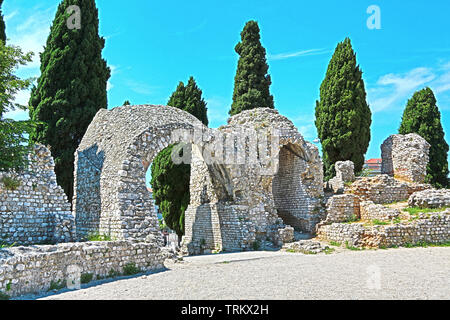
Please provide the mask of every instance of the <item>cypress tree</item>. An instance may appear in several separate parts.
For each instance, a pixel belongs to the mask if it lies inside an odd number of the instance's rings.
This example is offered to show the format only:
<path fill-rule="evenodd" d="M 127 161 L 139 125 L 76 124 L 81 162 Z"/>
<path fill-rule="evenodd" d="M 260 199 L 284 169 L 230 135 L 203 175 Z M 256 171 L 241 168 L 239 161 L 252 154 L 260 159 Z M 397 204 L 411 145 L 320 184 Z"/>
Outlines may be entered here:
<path fill-rule="evenodd" d="M 174 164 L 171 156 L 173 152 L 180 152 L 181 157 L 183 151 L 190 151 L 190 147 L 181 148 L 182 145 L 171 145 L 159 153 L 153 161 L 151 169 L 152 171 L 152 178 L 151 183 L 156 204 L 160 207 L 166 225 L 173 230 L 181 237 L 184 233 L 184 214 L 190 201 L 189 187 L 190 187 L 190 164 Z M 178 86 L 169 99 L 168 105 L 188 112 L 200 120 L 203 124 L 208 125 L 207 110 L 206 103 L 202 97 L 202 92 L 198 87 L 193 77 L 191 76 L 186 87 L 181 81 Z"/>
<path fill-rule="evenodd" d="M 327 181 L 335 175 L 334 164 L 338 161 L 350 160 L 354 162 L 356 172 L 360 172 L 363 166 L 365 154 L 368 148 L 371 136 L 370 130 L 371 122 L 371 111 L 366 101 L 366 92 L 361 70 L 356 61 L 356 55 L 353 50 L 350 39 L 346 38 L 343 42 L 339 43 L 329 64 L 325 78 L 320 87 L 320 101 L 316 101 L 316 119 L 315 123 L 323 150 L 324 174 Z"/>
<path fill-rule="evenodd" d="M 260 38 L 260 30 L 256 21 L 248 21 L 241 34 L 241 41 L 236 45 L 235 50 L 240 56 L 237 69 L 235 80 L 232 106 L 229 115 L 236 115 L 243 111 L 258 108 L 274 108 L 274 101 L 273 97 L 270 93 L 271 78 L 268 74 L 268 66 L 266 58 L 266 49 L 261 45 Z"/>
<path fill-rule="evenodd" d="M 5 23 L 3 19 L 2 11 L 1 9 L 3 2 L 3 0 L 0 0 L 0 40 L 6 43 L 6 38 Z"/>
<path fill-rule="evenodd" d="M 73 186 L 74 154 L 89 124 L 99 110 L 107 108 L 107 82 L 110 76 L 110 71 L 101 55 L 106 41 L 98 34 L 99 26 L 98 11 L 94 0 L 63 0 L 58 7 L 44 51 L 41 55 L 41 74 L 36 86 L 32 91 L 30 101 L 30 119 L 41 122 L 30 136 L 31 141 L 51 146 L 51 151 L 55 161 L 55 170 L 58 182 L 63 188 L 69 199 L 72 200 Z M 67 22 L 72 13 L 66 11 L 70 5 L 77 5 L 81 12 L 81 29 L 74 28 L 69 29 Z"/>
<path fill-rule="evenodd" d="M 123 106 L 130 106 L 131 104 L 129 100 L 125 100 L 123 104 Z"/>
<path fill-rule="evenodd" d="M 429 163 L 427 169 L 427 174 L 426 181 L 432 184 L 436 187 L 440 188 L 448 186 L 448 160 L 447 156 L 449 149 L 441 122 L 441 116 L 434 93 L 431 89 L 427 87 L 415 93 L 412 98 L 408 100 L 406 107 L 404 111 L 401 124 L 399 130 L 399 134 L 417 133 L 427 141 L 431 146 L 429 154 Z"/>

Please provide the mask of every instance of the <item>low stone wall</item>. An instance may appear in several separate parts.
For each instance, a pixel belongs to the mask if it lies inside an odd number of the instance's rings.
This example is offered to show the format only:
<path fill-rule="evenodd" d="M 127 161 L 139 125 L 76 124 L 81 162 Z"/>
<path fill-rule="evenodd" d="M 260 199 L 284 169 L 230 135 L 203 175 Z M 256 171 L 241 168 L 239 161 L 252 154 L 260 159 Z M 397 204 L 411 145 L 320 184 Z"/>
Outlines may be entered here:
<path fill-rule="evenodd" d="M 365 226 L 364 223 L 344 224 L 336 223 L 334 224 L 321 226 L 318 231 L 318 239 L 325 241 L 332 241 L 351 246 L 361 248 L 365 247 L 374 248 L 399 246 L 403 246 L 408 244 L 415 245 L 423 242 L 437 244 L 444 243 L 450 241 L 450 211 L 428 215 L 423 214 L 416 220 L 383 226 Z"/>
<path fill-rule="evenodd" d="M 377 204 L 382 204 L 400 201 L 406 201 L 412 193 L 431 188 L 431 186 L 427 184 L 421 184 L 402 182 L 395 179 L 385 174 L 384 174 L 373 177 L 368 177 L 362 178 L 356 181 L 349 187 L 347 191 L 358 196 L 363 200 L 371 201 Z"/>
<path fill-rule="evenodd" d="M 13 297 L 28 294 L 44 292 L 56 288 L 75 286 L 79 284 L 80 278 L 96 280 L 124 274 L 127 268 L 134 272 L 154 271 L 162 269 L 165 256 L 156 244 L 130 241 L 117 241 L 115 242 L 103 242 L 71 243 L 48 246 L 16 247 L 0 250 L 0 292 Z"/>
<path fill-rule="evenodd" d="M 411 207 L 430 208 L 440 208 L 450 206 L 450 189 L 445 189 L 437 190 L 434 189 L 430 190 L 426 190 L 414 193 L 410 197 L 407 204 Z"/>
<path fill-rule="evenodd" d="M 400 210 L 388 208 L 382 205 L 373 203 L 372 201 L 364 201 L 360 203 L 360 210 L 361 220 L 366 221 L 380 220 L 381 221 L 388 221 L 399 217 L 401 213 L 400 214 Z"/>
<path fill-rule="evenodd" d="M 36 145 L 29 156 L 29 168 L 22 172 L 0 172 L 0 242 L 11 244 L 15 243 L 24 245 L 33 244 L 66 242 L 73 241 L 75 236 L 75 227 L 74 217 L 71 212 L 70 204 L 62 188 L 57 184 L 54 169 L 54 162 L 50 152 L 47 148 L 41 145 Z"/>
<path fill-rule="evenodd" d="M 330 198 L 327 202 L 326 208 L 327 216 L 325 220 L 320 223 L 320 225 L 335 223 L 344 222 L 351 220 L 359 219 L 360 215 L 360 201 L 358 197 L 349 193 L 344 195 L 336 195 Z"/>

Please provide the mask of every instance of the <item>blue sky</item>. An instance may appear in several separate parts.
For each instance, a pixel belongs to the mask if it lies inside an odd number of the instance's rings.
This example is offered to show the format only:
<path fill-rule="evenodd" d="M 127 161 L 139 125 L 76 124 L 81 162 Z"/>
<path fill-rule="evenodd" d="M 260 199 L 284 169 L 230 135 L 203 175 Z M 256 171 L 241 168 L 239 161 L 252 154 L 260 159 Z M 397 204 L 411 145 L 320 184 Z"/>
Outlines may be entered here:
<path fill-rule="evenodd" d="M 97 0 L 100 19 L 100 34 L 106 38 L 106 46 L 103 54 L 113 72 L 108 87 L 109 108 L 121 105 L 126 99 L 135 104 L 165 104 L 180 80 L 186 82 L 191 75 L 195 77 L 208 103 L 210 126 L 215 127 L 225 124 L 232 99 L 233 83 L 238 57 L 234 50 L 246 21 L 253 19 L 258 21 L 261 29 L 262 42 L 268 53 L 269 72 L 273 81 L 271 89 L 277 109 L 293 121 L 308 141 L 317 137 L 314 121 L 315 102 L 319 96 L 319 89 L 336 44 L 347 36 L 351 38 L 360 65 L 363 71 L 369 103 L 373 112 L 372 139 L 366 158 L 380 157 L 380 145 L 388 136 L 397 132 L 407 100 L 417 90 L 429 85 L 436 94 L 445 132 L 449 133 L 450 123 L 450 0 L 420 1 L 416 0 L 302 1 L 231 0 L 227 1 L 172 1 L 130 0 L 126 2 L 117 0 Z M 59 0 L 4 0 L 3 10 L 9 41 L 29 51 L 42 52 Z M 379 5 L 381 12 L 381 30 L 370 30 L 365 23 L 370 15 L 366 12 L 369 5 Z M 19 70 L 20 77 L 39 76 L 39 59 L 37 54 L 33 63 Z M 30 92 L 21 92 L 16 99 L 20 103 L 26 103 Z M 26 113 L 17 111 L 9 114 L 11 118 L 22 119 L 27 117 Z"/>

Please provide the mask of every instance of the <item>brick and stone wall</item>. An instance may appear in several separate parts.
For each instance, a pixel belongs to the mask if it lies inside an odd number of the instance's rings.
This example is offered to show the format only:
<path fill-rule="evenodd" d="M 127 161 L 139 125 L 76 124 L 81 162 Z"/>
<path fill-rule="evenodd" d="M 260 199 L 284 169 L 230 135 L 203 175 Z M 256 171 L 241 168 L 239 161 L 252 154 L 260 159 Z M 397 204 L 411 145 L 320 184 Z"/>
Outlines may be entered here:
<path fill-rule="evenodd" d="M 49 150 L 41 145 L 35 145 L 29 156 L 29 166 L 24 172 L 0 172 L 0 242 L 11 244 L 20 244 L 24 245 L 31 244 L 67 242 L 75 240 L 75 225 L 69 202 L 62 188 L 57 184 L 54 169 L 54 161 Z M 16 189 L 8 185 L 7 180 L 19 183 Z"/>
<path fill-rule="evenodd" d="M 396 209 L 388 208 L 382 205 L 373 203 L 372 201 L 362 201 L 360 204 L 360 210 L 361 220 L 366 221 L 371 221 L 375 220 L 384 221 L 389 221 L 400 217 L 401 213 L 400 211 Z"/>
<path fill-rule="evenodd" d="M 439 208 L 446 207 L 450 206 L 450 189 L 441 189 L 439 190 L 433 189 L 427 190 L 417 192 L 412 194 L 408 200 L 408 204 L 410 207 L 431 208 Z"/>
<path fill-rule="evenodd" d="M 334 223 L 346 222 L 351 220 L 355 220 L 360 218 L 360 200 L 357 196 L 350 194 L 346 194 L 342 195 L 336 195 L 330 198 L 327 203 L 326 207 L 327 215 L 326 219 L 322 221 L 319 225 L 329 224 Z"/>
<path fill-rule="evenodd" d="M 156 244 L 130 241 L 117 241 L 115 242 L 103 242 L 71 243 L 48 246 L 16 247 L 5 249 L 0 249 L 0 292 L 13 297 L 21 295 L 44 292 L 56 287 L 61 288 L 79 283 L 81 277 L 85 275 L 94 280 L 102 279 L 124 274 L 124 268 L 131 266 L 136 272 L 153 271 L 164 269 L 163 263 L 166 256 Z"/>
<path fill-rule="evenodd" d="M 427 141 L 417 134 L 413 133 L 414 134 L 400 135 L 399 134 L 390 136 L 381 146 L 382 158 L 382 173 L 387 174 L 401 180 L 408 182 L 424 183 L 425 181 L 427 165 L 429 160 L 429 153 L 430 145 Z"/>

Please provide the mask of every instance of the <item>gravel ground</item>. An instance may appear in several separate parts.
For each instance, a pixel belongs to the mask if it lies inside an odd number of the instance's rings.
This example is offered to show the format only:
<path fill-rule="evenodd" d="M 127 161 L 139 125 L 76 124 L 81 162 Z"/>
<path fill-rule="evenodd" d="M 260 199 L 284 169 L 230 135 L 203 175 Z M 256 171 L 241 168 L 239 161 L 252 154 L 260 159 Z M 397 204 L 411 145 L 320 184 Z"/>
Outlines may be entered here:
<path fill-rule="evenodd" d="M 44 299 L 74 299 L 79 300 L 130 299 L 183 300 L 190 299 L 197 300 L 210 299 L 214 300 L 231 299 L 269 299 L 294 300 L 309 299 L 450 299 L 450 248 L 442 247 L 424 248 L 354 251 L 340 250 L 332 254 L 307 255 L 282 252 L 252 252 L 190 257 L 179 263 L 168 261 L 166 265 L 168 271 L 109 282 L 98 282 L 77 291 L 65 292 L 44 297 Z"/>

